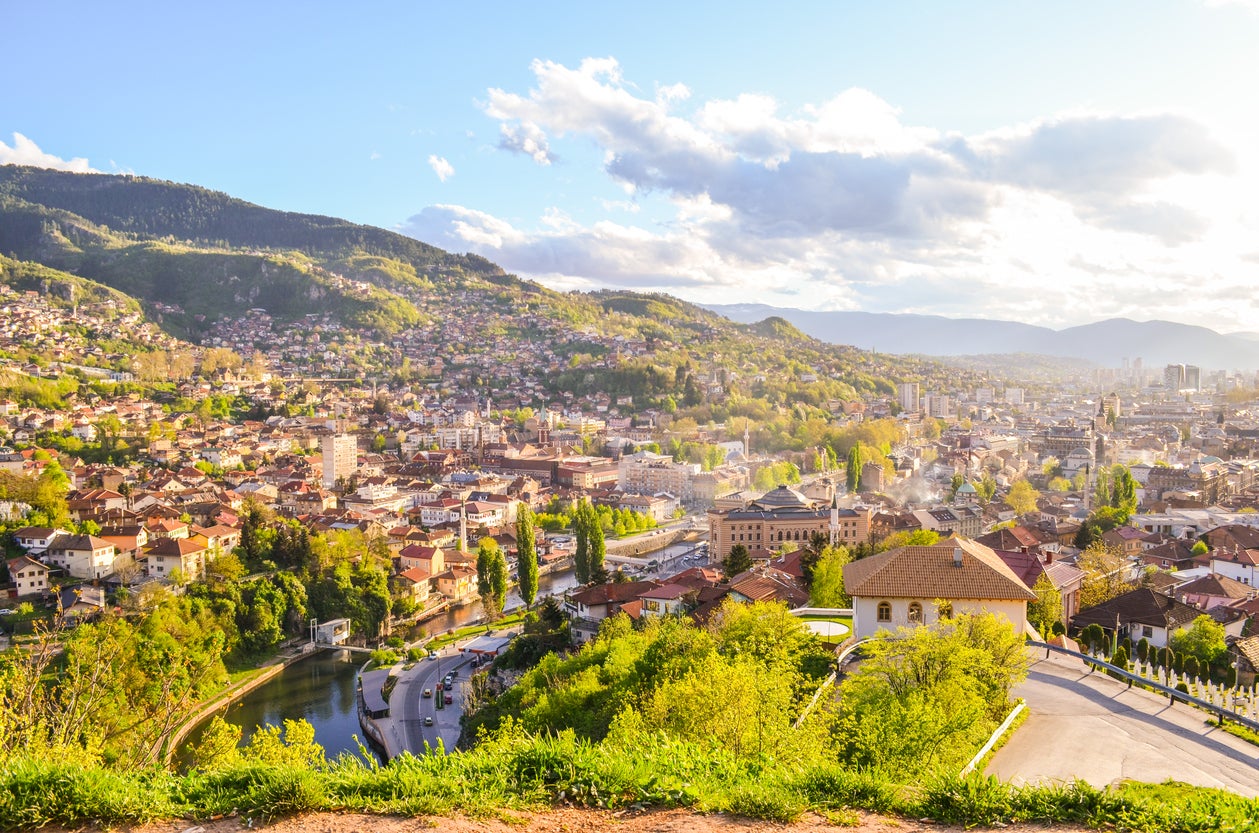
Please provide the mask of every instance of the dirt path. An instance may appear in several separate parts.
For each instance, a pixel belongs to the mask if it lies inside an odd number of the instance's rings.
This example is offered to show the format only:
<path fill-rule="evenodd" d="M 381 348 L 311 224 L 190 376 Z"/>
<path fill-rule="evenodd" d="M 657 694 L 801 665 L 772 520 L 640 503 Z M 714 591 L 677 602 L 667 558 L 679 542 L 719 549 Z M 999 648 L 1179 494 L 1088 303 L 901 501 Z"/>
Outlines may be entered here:
<path fill-rule="evenodd" d="M 964 828 L 947 826 L 857 812 L 836 814 L 831 820 L 811 814 L 792 824 L 737 819 L 721 815 L 700 815 L 683 810 L 613 813 L 571 809 L 557 809 L 538 813 L 507 813 L 493 819 L 472 819 L 461 817 L 420 817 L 412 818 L 328 813 L 310 814 L 281 820 L 269 825 L 252 824 L 252 830 L 264 829 L 270 833 L 431 833 L 435 830 L 451 833 L 754 833 L 761 831 L 784 831 L 788 833 L 919 833 L 963 833 Z M 197 826 L 186 821 L 167 822 L 126 829 L 125 833 L 238 833 L 249 828 L 245 820 L 229 818 Z M 1084 828 L 1048 827 L 1037 825 L 1011 825 L 1002 828 L 1002 833 L 1085 833 Z M 101 833 L 95 827 L 75 833 Z"/>

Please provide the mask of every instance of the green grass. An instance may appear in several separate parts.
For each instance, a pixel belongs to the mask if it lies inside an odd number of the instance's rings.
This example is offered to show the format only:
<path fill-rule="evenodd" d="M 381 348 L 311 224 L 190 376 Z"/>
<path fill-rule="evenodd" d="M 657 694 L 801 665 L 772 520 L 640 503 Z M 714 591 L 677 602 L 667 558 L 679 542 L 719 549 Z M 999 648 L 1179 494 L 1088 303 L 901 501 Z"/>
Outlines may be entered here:
<path fill-rule="evenodd" d="M 1217 790 L 1170 783 L 1158 785 L 1127 783 L 1106 790 L 1081 783 L 1016 787 L 983 775 L 937 777 L 920 784 L 900 783 L 894 775 L 853 771 L 831 761 L 796 767 L 776 766 L 770 760 L 741 758 L 709 745 L 661 739 L 633 751 L 580 741 L 568 733 L 549 737 L 512 736 L 468 753 L 399 758 L 384 768 L 348 756 L 321 767 L 253 763 L 222 771 L 176 775 L 161 769 L 126 774 L 89 764 L 31 758 L 13 759 L 0 767 L 0 830 L 30 829 L 49 824 L 110 826 L 173 818 L 203 820 L 235 810 L 248 819 L 266 820 L 309 811 L 352 811 L 383 814 L 495 816 L 507 811 L 564 804 L 603 808 L 681 807 L 786 823 L 812 811 L 828 817 L 857 809 L 968 826 L 1020 823 L 1070 824 L 1165 833 L 1255 830 L 1259 802 Z"/>
<path fill-rule="evenodd" d="M 841 636 L 831 637 L 830 638 L 819 635 L 819 639 L 824 642 L 831 645 L 837 645 L 842 643 L 851 637 L 853 624 L 851 617 L 837 616 L 832 616 L 817 614 L 806 614 L 796 617 L 805 622 L 814 621 L 822 621 L 833 622 L 844 625 L 848 628 L 848 632 Z"/>
<path fill-rule="evenodd" d="M 1218 726 L 1225 732 L 1248 742 L 1252 744 L 1259 745 L 1259 733 L 1227 720 L 1225 720 L 1222 726 Z M 1213 726 L 1219 725 L 1215 720 L 1209 720 L 1204 723 Z"/>
<path fill-rule="evenodd" d="M 427 649 L 437 650 L 462 640 L 486 633 L 487 623 L 482 623 L 461 628 L 452 633 L 436 636 L 423 646 Z M 488 625 L 492 632 L 500 631 L 519 624 L 524 621 L 525 611 L 521 610 L 505 616 Z"/>

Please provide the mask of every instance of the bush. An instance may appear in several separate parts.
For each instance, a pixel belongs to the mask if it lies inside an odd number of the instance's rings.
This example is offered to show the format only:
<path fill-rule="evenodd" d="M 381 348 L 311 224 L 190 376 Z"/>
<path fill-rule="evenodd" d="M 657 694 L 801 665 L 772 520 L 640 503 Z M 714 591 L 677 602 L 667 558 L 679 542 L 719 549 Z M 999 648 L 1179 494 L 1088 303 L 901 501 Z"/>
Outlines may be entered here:
<path fill-rule="evenodd" d="M 371 652 L 370 659 L 373 665 L 377 667 L 384 667 L 396 664 L 399 660 L 399 656 L 397 652 L 391 649 L 378 649 Z"/>

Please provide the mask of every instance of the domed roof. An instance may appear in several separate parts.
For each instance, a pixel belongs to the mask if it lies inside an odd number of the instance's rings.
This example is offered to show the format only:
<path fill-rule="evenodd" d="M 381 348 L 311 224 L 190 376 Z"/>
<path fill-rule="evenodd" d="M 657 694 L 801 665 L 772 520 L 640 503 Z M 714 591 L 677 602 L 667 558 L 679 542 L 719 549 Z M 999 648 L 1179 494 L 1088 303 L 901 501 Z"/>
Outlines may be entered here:
<path fill-rule="evenodd" d="M 789 508 L 795 507 L 800 508 L 808 508 L 812 506 L 812 502 L 799 492 L 784 485 L 780 485 L 753 502 L 757 506 L 768 509 Z"/>

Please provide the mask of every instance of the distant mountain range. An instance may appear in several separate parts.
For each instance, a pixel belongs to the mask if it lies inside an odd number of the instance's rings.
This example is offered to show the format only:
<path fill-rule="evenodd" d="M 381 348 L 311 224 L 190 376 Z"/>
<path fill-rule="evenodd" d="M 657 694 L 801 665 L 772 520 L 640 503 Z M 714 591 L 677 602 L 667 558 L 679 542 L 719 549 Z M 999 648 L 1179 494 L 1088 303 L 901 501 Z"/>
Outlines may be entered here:
<path fill-rule="evenodd" d="M 1123 360 L 1140 358 L 1147 369 L 1156 369 L 1172 362 L 1225 370 L 1259 368 L 1259 333 L 1222 334 L 1206 328 L 1165 321 L 1141 322 L 1119 318 L 1058 330 L 1008 321 L 977 319 L 955 319 L 931 315 L 799 310 L 759 304 L 709 304 L 707 308 L 737 322 L 753 323 L 775 315 L 793 324 L 804 333 L 824 341 L 847 344 L 884 353 L 941 356 L 1024 353 L 1084 359 L 1106 367 L 1121 367 Z"/>

